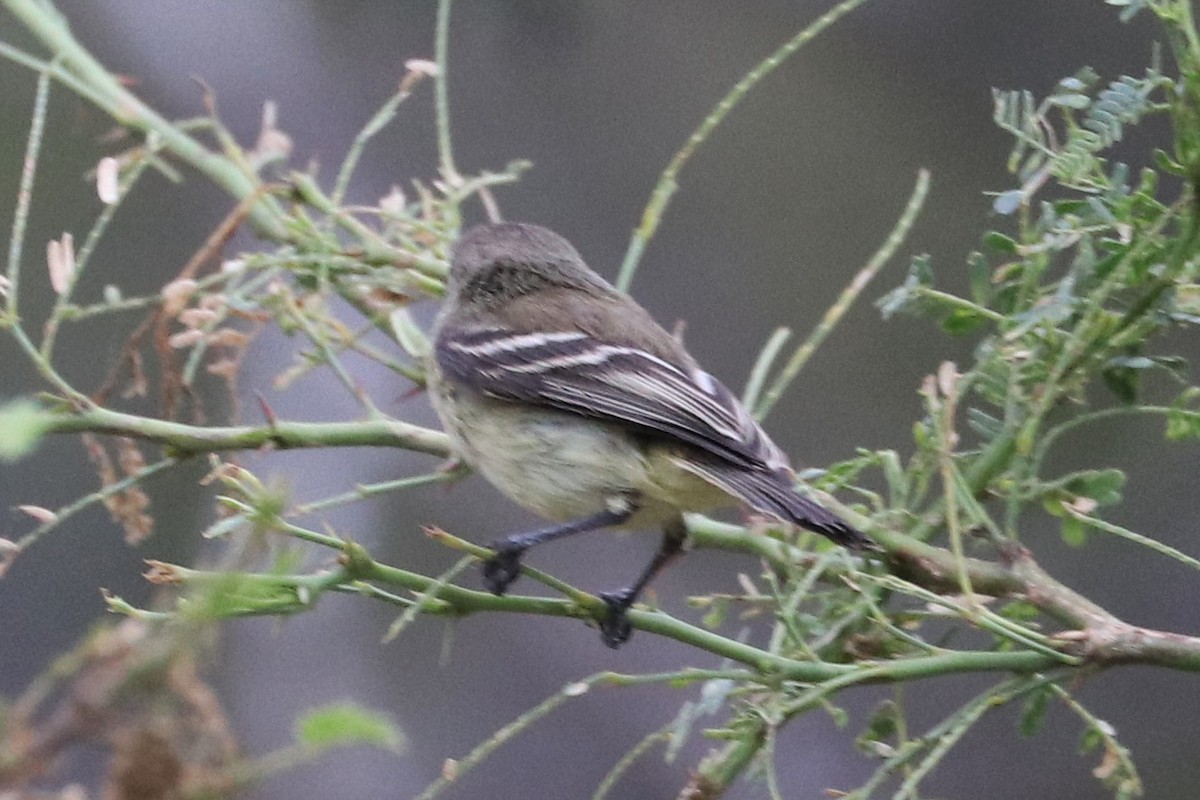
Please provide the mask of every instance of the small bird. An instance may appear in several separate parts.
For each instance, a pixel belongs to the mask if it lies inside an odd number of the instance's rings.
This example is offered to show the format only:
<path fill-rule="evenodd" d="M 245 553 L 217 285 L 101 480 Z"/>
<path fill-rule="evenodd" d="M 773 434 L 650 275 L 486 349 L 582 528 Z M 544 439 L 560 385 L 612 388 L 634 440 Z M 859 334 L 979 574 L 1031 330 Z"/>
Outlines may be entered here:
<path fill-rule="evenodd" d="M 434 324 L 428 383 L 432 404 L 460 456 L 507 496 L 555 525 L 499 539 L 482 567 L 486 587 L 500 596 L 519 575 L 521 555 L 536 544 L 599 528 L 661 527 L 663 540 L 650 563 L 630 587 L 600 594 L 609 611 L 599 625 L 603 642 L 618 648 L 632 634 L 627 611 L 650 581 L 683 547 L 687 532 L 682 514 L 739 504 L 777 520 L 807 528 L 855 550 L 878 550 L 871 540 L 819 504 L 797 493 L 789 461 L 730 390 L 699 367 L 677 338 L 664 330 L 640 305 L 591 270 L 570 242 L 546 228 L 521 222 L 476 226 L 462 235 L 453 250 L 445 300 Z"/>

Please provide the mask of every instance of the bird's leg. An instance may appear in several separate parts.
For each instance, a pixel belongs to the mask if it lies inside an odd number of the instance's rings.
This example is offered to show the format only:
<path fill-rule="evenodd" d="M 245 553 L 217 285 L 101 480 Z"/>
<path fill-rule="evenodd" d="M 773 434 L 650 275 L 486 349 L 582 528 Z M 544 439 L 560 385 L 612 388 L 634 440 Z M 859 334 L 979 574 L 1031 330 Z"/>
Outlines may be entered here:
<path fill-rule="evenodd" d="M 503 595 L 510 584 L 518 578 L 520 573 L 520 560 L 525 551 L 535 545 L 576 534 L 623 523 L 636 511 L 637 505 L 631 497 L 621 496 L 613 501 L 608 508 L 599 513 L 557 525 L 525 533 L 512 535 L 492 543 L 494 554 L 483 563 L 483 577 L 486 588 L 496 595 Z"/>
<path fill-rule="evenodd" d="M 633 630 L 627 616 L 627 611 L 657 574 L 672 560 L 682 552 L 687 534 L 686 526 L 682 517 L 677 517 L 663 527 L 663 534 L 659 547 L 647 566 L 632 585 L 617 591 L 599 593 L 599 597 L 608 605 L 608 615 L 600 624 L 601 639 L 606 645 L 615 649 L 628 640 Z"/>

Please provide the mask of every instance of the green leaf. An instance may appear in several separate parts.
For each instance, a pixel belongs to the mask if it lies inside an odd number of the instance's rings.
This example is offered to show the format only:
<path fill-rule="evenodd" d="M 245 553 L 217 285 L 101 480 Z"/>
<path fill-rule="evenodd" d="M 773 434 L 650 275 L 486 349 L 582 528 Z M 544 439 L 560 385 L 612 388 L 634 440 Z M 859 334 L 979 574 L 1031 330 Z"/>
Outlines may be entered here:
<path fill-rule="evenodd" d="M 1156 148 L 1153 152 L 1154 161 L 1156 166 L 1163 171 L 1178 176 L 1185 175 L 1187 171 L 1184 166 L 1176 161 L 1168 154 L 1164 150 Z"/>
<path fill-rule="evenodd" d="M 1051 692 L 1047 687 L 1031 694 L 1023 707 L 1018 727 L 1021 734 L 1028 737 L 1035 735 L 1040 731 L 1044 723 L 1049 700 L 1051 696 Z"/>
<path fill-rule="evenodd" d="M 1170 440 L 1175 441 L 1190 439 L 1200 439 L 1200 412 L 1194 410 L 1190 407 L 1194 400 L 1200 396 L 1200 387 L 1193 386 L 1186 388 L 1173 403 L 1171 409 L 1167 415 L 1166 437 Z"/>
<path fill-rule="evenodd" d="M 879 310 L 883 319 L 887 320 L 897 313 L 905 310 L 913 300 L 915 293 L 907 282 L 880 297 L 875 304 Z"/>
<path fill-rule="evenodd" d="M 1138 200 L 1149 203 L 1156 210 L 1165 210 L 1157 200 L 1155 196 L 1159 180 L 1158 173 L 1152 169 L 1145 167 L 1139 172 L 1139 183 L 1134 193 Z"/>
<path fill-rule="evenodd" d="M 1037 619 L 1040 615 L 1040 610 L 1037 606 L 1030 602 L 1021 600 L 1008 603 L 999 610 L 998 614 L 1004 618 L 1020 622 L 1029 622 Z"/>
<path fill-rule="evenodd" d="M 967 266 L 971 297 L 977 305 L 986 307 L 994 292 L 994 286 L 992 282 L 992 270 L 985 256 L 977 251 L 968 255 Z"/>
<path fill-rule="evenodd" d="M 1151 358 L 1143 356 L 1119 356 L 1111 358 L 1108 362 L 1109 365 L 1131 369 L 1147 369 L 1154 366 L 1156 362 Z"/>
<path fill-rule="evenodd" d="M 997 438 L 1003 431 L 1003 424 L 1001 420 L 977 408 L 972 407 L 967 410 L 967 421 L 971 429 L 988 439 Z"/>
<path fill-rule="evenodd" d="M 879 756 L 884 748 L 879 748 L 881 744 L 890 746 L 889 741 L 895 739 L 902 723 L 901 710 L 897 704 L 890 700 L 885 700 L 877 706 L 866 727 L 856 739 L 856 745 L 865 752 L 874 756 Z"/>
<path fill-rule="evenodd" d="M 1065 543 L 1073 547 L 1081 547 L 1086 544 L 1087 532 L 1087 526 L 1083 521 L 1073 516 L 1065 515 L 1061 519 L 1061 523 L 1060 534 Z"/>
<path fill-rule="evenodd" d="M 828 702 L 824 702 L 823 707 L 837 728 L 844 729 L 848 724 L 850 720 L 850 714 L 839 706 L 835 706 Z"/>
<path fill-rule="evenodd" d="M 1165 434 L 1166 438 L 1171 441 L 1181 441 L 1191 439 L 1200 439 L 1200 416 L 1193 412 L 1172 410 L 1167 416 L 1167 424 Z"/>
<path fill-rule="evenodd" d="M 1019 189 L 1015 189 L 1000 193 L 995 198 L 993 202 L 993 210 L 998 214 L 1006 216 L 1011 214 L 1018 210 L 1027 198 L 1026 191 Z"/>
<path fill-rule="evenodd" d="M 916 421 L 913 425 L 913 439 L 919 449 L 926 450 L 933 448 L 934 442 L 928 421 Z"/>
<path fill-rule="evenodd" d="M 1067 516 L 1067 512 L 1064 506 L 1064 498 L 1061 492 L 1053 491 L 1043 496 L 1042 501 L 1043 509 L 1050 515 L 1056 518 L 1063 518 Z"/>
<path fill-rule="evenodd" d="M 1081 735 L 1078 747 L 1078 754 L 1084 755 L 1103 743 L 1104 739 L 1103 734 L 1094 727 L 1088 727 Z"/>
<path fill-rule="evenodd" d="M 1125 474 L 1119 469 L 1105 469 L 1103 470 L 1085 470 L 1071 474 L 1061 485 L 1067 491 L 1078 496 L 1090 498 L 1100 505 L 1111 505 L 1120 501 L 1122 496 L 1121 491 L 1125 482 Z"/>
<path fill-rule="evenodd" d="M 15 461 L 31 453 L 47 430 L 52 420 L 52 416 L 37 404 L 27 399 L 17 399 L 0 407 L 0 461 Z"/>
<path fill-rule="evenodd" d="M 1189 367 L 1187 359 L 1181 356 L 1160 355 L 1152 357 L 1151 359 L 1155 367 L 1162 369 L 1170 373 L 1176 379 L 1182 382 L 1187 380 L 1189 371 Z"/>
<path fill-rule="evenodd" d="M 298 743 L 321 750 L 342 746 L 363 744 L 398 752 L 404 747 L 404 737 L 393 722 L 384 715 L 373 712 L 351 703 L 329 705 L 311 710 L 296 721 L 294 736 Z"/>
<path fill-rule="evenodd" d="M 1081 92 L 1086 90 L 1091 81 L 1087 79 L 1087 76 L 1071 76 L 1060 79 L 1058 83 L 1058 87 L 1067 91 L 1075 93 Z"/>
<path fill-rule="evenodd" d="M 1168 312 L 1173 321 L 1194 325 L 1200 323 L 1200 285 L 1193 283 L 1179 283 L 1175 285 Z"/>
<path fill-rule="evenodd" d="M 257 576 L 234 572 L 216 574 L 213 580 L 205 582 L 202 587 L 180 610 L 191 619 L 208 620 L 232 618 L 249 615 L 284 614 L 293 612 L 306 605 L 301 601 L 297 588 Z"/>
<path fill-rule="evenodd" d="M 893 450 L 883 450 L 878 452 L 879 461 L 888 487 L 891 506 L 905 506 L 908 492 L 908 483 L 904 468 L 900 461 L 899 455 Z"/>
<path fill-rule="evenodd" d="M 930 258 L 927 254 L 913 257 L 906 278 L 902 284 L 878 299 L 875 304 L 880 311 L 884 319 L 888 319 L 896 313 L 902 311 L 910 311 L 913 303 L 917 301 L 921 295 L 918 289 L 924 286 L 931 286 L 933 282 L 933 275 L 930 263 Z"/>
<path fill-rule="evenodd" d="M 976 310 L 969 308 L 957 307 L 942 320 L 941 327 L 946 333 L 956 336 L 969 334 L 986 322 L 987 318 Z"/>
<path fill-rule="evenodd" d="M 909 279 L 922 286 L 931 286 L 934 278 L 931 263 L 931 257 L 927 254 L 922 254 L 913 258 L 910 266 Z"/>
<path fill-rule="evenodd" d="M 1121 402 L 1127 405 L 1136 403 L 1140 386 L 1140 370 L 1136 367 L 1122 366 L 1118 365 L 1105 368 L 1101 373 L 1106 385 Z"/>
<path fill-rule="evenodd" d="M 1006 235 L 998 232 L 993 231 L 986 234 L 984 238 L 984 243 L 992 249 L 1005 254 L 1014 255 L 1018 254 L 1019 248 L 1017 241 Z"/>
<path fill-rule="evenodd" d="M 721 627 L 726 617 L 728 610 L 728 603 L 723 599 L 718 598 L 713 601 L 711 607 L 701 620 L 703 626 L 710 630 L 715 630 Z"/>
<path fill-rule="evenodd" d="M 1075 109 L 1082 109 L 1087 108 L 1091 101 L 1089 97 L 1085 95 L 1076 93 L 1054 94 L 1048 98 L 1049 102 L 1057 106 Z"/>

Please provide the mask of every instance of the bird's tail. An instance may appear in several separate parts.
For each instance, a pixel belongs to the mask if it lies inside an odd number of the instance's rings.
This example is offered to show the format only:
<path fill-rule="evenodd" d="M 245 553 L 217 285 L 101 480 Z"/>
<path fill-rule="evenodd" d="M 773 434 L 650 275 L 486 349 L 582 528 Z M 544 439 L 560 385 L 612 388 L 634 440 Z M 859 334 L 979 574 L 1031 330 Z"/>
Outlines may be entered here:
<path fill-rule="evenodd" d="M 797 493 L 789 475 L 782 471 L 749 470 L 738 466 L 689 460 L 681 465 L 743 502 L 753 510 L 816 532 L 843 546 L 860 551 L 881 551 L 880 547 L 865 535 L 816 502 Z"/>

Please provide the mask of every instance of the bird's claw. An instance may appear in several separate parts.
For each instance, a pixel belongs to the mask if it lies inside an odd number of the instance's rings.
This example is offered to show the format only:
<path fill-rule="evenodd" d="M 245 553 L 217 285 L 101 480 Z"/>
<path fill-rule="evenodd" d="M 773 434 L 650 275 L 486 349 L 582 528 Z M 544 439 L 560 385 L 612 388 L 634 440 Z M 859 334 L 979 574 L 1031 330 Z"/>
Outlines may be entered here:
<path fill-rule="evenodd" d="M 632 598 L 627 590 L 615 592 L 602 592 L 598 596 L 607 606 L 608 613 L 599 625 L 602 640 L 606 646 L 616 649 L 629 640 L 632 634 L 632 626 L 627 614 L 629 608 L 632 602 Z"/>
<path fill-rule="evenodd" d="M 525 548 L 515 547 L 506 542 L 502 541 L 493 544 L 494 555 L 484 561 L 482 568 L 484 586 L 495 595 L 504 595 L 508 588 L 520 575 L 520 560 Z"/>

